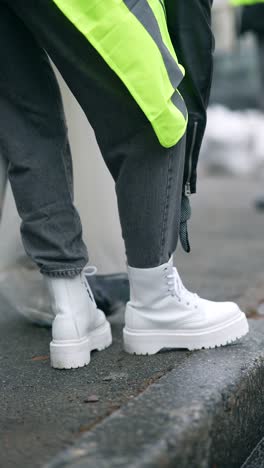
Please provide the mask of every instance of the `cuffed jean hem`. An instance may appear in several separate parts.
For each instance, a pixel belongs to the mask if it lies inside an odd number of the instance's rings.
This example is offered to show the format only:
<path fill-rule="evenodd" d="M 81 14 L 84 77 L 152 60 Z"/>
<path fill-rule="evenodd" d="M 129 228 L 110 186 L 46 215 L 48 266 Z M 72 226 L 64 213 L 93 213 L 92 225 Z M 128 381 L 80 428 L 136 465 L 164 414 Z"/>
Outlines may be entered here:
<path fill-rule="evenodd" d="M 84 267 L 80 267 L 78 268 L 66 269 L 52 270 L 48 270 L 44 268 L 40 269 L 40 273 L 46 276 L 52 277 L 55 278 L 73 278 L 79 275 L 82 271 Z"/>

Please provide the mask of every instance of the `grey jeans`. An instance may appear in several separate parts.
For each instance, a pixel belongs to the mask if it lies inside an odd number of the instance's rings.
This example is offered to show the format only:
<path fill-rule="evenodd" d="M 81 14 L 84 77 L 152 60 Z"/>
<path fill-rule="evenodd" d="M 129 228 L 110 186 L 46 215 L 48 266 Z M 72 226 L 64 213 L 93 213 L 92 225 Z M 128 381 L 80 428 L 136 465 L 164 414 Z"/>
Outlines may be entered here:
<path fill-rule="evenodd" d="M 128 264 L 140 268 L 154 267 L 167 261 L 176 248 L 179 232 L 185 150 L 185 137 L 174 148 L 166 149 L 161 147 L 149 123 L 118 77 L 114 74 L 84 37 L 79 33 L 50 0 L 0 0 L 0 151 L 9 162 L 9 177 L 19 214 L 22 220 L 21 232 L 25 249 L 44 274 L 59 276 L 77 275 L 88 261 L 87 251 L 83 241 L 81 223 L 72 199 L 71 159 L 63 110 L 58 86 L 46 54 L 51 57 L 84 111 L 93 128 L 106 165 L 114 178 L 121 224 Z M 87 157 L 89 157 L 89 141 L 87 141 Z"/>

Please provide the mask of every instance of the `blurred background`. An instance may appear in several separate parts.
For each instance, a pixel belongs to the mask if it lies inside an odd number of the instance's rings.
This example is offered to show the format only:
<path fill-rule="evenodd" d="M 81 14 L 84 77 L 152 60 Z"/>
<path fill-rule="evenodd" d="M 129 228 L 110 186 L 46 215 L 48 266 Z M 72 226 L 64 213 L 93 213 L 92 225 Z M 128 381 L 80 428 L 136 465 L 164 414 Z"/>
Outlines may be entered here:
<path fill-rule="evenodd" d="M 208 123 L 200 160 L 200 177 L 198 187 L 198 196 L 193 197 L 193 215 L 191 226 L 193 253 L 190 257 L 177 252 L 178 262 L 186 276 L 187 284 L 212 296 L 212 288 L 216 288 L 225 298 L 238 295 L 233 292 L 235 278 L 240 278 L 239 289 L 244 289 L 248 283 L 248 275 L 258 275 L 264 270 L 261 259 L 263 218 L 256 218 L 255 210 L 263 208 L 262 197 L 262 182 L 264 174 L 264 45 L 261 34 L 255 34 L 254 27 L 240 35 L 242 29 L 248 29 L 241 8 L 233 8 L 227 0 L 215 0 L 213 11 L 213 28 L 216 40 L 215 67 L 211 100 L 208 115 Z M 125 274 L 125 252 L 118 217 L 114 186 L 110 175 L 103 162 L 92 130 L 75 100 L 58 74 L 64 100 L 74 161 L 75 201 L 81 215 L 85 240 L 88 246 L 90 263 L 97 265 L 104 291 L 109 285 L 109 298 L 116 284 L 117 301 L 128 298 L 128 285 Z M 32 309 L 34 317 L 34 311 L 47 308 L 41 275 L 26 257 L 21 243 L 19 231 L 19 220 L 9 185 L 6 189 L 6 167 L 0 156 L 0 209 L 2 216 L 0 227 L 0 292 L 12 306 L 20 311 Z M 219 270 L 222 282 L 222 291 L 219 288 Z M 252 264 L 249 269 L 248 254 L 249 250 Z M 105 298 L 106 309 L 112 301 Z M 215 273 L 216 263 L 220 269 Z"/>
<path fill-rule="evenodd" d="M 264 149 L 264 32 L 264 5 L 260 4 L 244 8 L 233 8 L 227 0 L 215 0 L 213 12 L 213 26 L 216 42 L 214 75 L 210 109 L 208 115 L 208 125 L 202 153 L 203 165 L 210 172 L 218 171 L 235 175 L 242 175 L 255 174 L 263 171 Z"/>

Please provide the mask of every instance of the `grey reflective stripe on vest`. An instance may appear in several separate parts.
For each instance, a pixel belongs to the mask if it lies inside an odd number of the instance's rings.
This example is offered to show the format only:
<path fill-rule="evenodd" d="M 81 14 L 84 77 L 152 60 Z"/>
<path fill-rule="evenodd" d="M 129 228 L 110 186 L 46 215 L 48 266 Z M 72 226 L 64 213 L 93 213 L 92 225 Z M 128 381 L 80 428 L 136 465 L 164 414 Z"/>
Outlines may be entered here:
<path fill-rule="evenodd" d="M 178 91 L 176 90 L 171 98 L 171 100 L 177 109 L 182 113 L 185 119 L 187 119 L 188 115 L 186 105 L 182 97 Z"/>
<path fill-rule="evenodd" d="M 146 0 L 123 0 L 126 5 L 131 12 L 138 20 L 142 24 L 146 30 L 150 35 L 156 44 L 159 49 L 161 54 L 171 83 L 174 89 L 176 89 L 183 78 L 183 75 L 174 58 L 165 44 L 164 44 L 160 30 L 159 25 L 155 16 L 151 8 Z"/>

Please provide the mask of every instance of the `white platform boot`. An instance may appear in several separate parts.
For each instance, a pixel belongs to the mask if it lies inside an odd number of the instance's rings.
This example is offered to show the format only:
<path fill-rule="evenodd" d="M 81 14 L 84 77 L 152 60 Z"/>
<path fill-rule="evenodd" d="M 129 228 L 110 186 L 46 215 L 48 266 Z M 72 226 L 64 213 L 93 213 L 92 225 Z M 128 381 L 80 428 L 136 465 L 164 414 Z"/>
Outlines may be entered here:
<path fill-rule="evenodd" d="M 125 315 L 124 342 L 125 350 L 130 353 L 143 354 L 155 354 L 163 348 L 186 348 L 190 350 L 206 348 L 212 348 L 230 343 L 247 334 L 248 330 L 248 323 L 245 315 L 235 303 L 229 302 L 218 303 L 202 299 L 198 296 L 190 292 L 184 287 L 171 257 L 169 262 L 158 267 L 147 269 L 140 269 L 128 267 L 128 272 L 130 284 L 130 300 L 127 304 Z"/>
<path fill-rule="evenodd" d="M 51 300 L 51 307 L 55 317 L 52 326 L 52 341 L 50 344 L 50 350 L 51 366 L 55 368 L 66 369 L 82 367 L 86 365 L 90 362 L 90 352 L 93 350 L 102 350 L 109 346 L 112 342 L 111 328 L 102 311 L 97 308 L 91 289 L 85 276 L 93 274 L 97 271 L 95 267 L 86 267 L 82 274 L 72 278 L 59 278 L 45 277 L 47 284 Z"/>

